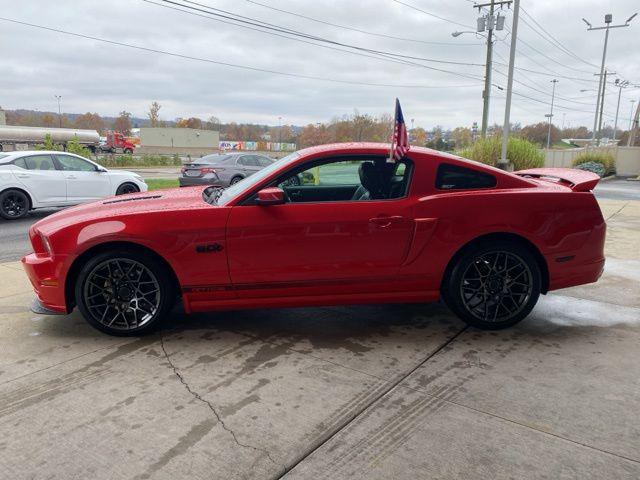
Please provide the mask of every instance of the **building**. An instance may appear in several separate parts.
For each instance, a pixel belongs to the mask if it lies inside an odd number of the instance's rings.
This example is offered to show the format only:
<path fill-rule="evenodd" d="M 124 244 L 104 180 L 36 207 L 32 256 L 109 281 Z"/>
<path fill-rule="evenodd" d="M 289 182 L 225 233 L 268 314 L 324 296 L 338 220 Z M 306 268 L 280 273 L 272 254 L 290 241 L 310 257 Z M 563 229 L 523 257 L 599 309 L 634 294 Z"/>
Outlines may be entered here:
<path fill-rule="evenodd" d="M 206 154 L 218 152 L 219 148 L 219 132 L 210 130 L 191 129 L 189 128 L 141 127 L 140 130 L 140 145 L 136 150 L 136 154 L 171 154 L 201 156 Z"/>

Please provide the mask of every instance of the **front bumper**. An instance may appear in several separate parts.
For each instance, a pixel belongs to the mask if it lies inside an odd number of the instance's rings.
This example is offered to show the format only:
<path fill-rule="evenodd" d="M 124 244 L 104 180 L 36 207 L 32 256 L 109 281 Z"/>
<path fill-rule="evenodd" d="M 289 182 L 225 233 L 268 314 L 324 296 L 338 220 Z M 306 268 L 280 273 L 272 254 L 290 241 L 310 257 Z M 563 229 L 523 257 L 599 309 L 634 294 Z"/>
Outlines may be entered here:
<path fill-rule="evenodd" d="M 179 179 L 179 184 L 181 187 L 186 186 L 223 186 L 223 183 L 217 176 L 213 177 L 190 177 L 180 176 Z"/>
<path fill-rule="evenodd" d="M 26 273 L 33 287 L 38 300 L 43 308 L 54 312 L 63 314 L 68 313 L 65 296 L 65 290 L 64 277 L 61 273 L 61 268 L 64 263 L 64 258 L 38 257 L 34 252 L 22 258 L 22 263 Z"/>

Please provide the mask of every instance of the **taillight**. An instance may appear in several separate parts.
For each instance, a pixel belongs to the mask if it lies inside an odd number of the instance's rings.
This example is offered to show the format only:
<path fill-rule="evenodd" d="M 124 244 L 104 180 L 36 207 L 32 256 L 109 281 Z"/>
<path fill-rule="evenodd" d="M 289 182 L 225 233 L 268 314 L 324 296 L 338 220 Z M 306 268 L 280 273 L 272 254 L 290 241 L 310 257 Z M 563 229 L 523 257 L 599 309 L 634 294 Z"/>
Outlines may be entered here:
<path fill-rule="evenodd" d="M 186 169 L 187 171 L 186 167 L 183 166 L 181 169 L 181 173 L 185 173 Z"/>
<path fill-rule="evenodd" d="M 216 169 L 212 168 L 205 167 L 200 169 L 202 175 L 203 174 L 212 173 L 216 173 Z"/>

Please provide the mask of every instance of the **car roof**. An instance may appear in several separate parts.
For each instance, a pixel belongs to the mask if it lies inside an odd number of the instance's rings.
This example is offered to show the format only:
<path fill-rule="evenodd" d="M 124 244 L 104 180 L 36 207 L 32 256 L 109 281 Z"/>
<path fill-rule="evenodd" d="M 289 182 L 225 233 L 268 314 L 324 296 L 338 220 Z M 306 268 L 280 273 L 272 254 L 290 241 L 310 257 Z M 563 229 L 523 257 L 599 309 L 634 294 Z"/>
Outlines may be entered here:
<path fill-rule="evenodd" d="M 42 150 L 17 150 L 19 151 L 0 152 L 0 164 L 10 162 L 17 158 L 33 155 L 54 154 L 63 154 L 73 156 L 87 160 L 93 163 L 93 161 L 72 153 L 64 151 Z"/>

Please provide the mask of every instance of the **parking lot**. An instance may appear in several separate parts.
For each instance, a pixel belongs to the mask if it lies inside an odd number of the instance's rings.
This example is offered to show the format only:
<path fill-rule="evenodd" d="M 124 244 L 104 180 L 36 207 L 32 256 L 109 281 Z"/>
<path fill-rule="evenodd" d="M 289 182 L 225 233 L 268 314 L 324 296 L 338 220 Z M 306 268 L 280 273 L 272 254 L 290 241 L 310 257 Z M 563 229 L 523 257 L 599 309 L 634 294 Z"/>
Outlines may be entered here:
<path fill-rule="evenodd" d="M 39 316 L 28 310 L 33 294 L 17 259 L 31 216 L 21 224 L 2 223 L 2 231 L 11 231 L 17 242 L 0 263 L 0 478 L 36 478 L 148 479 L 195 478 L 378 479 L 453 478 L 630 478 L 640 478 L 640 366 L 638 359 L 640 320 L 640 183 L 616 181 L 602 183 L 597 194 L 608 225 L 605 272 L 599 283 L 558 291 L 543 297 L 530 317 L 512 329 L 489 333 L 466 327 L 441 305 L 360 306 L 227 312 L 186 316 L 177 307 L 165 329 L 150 337 L 125 339 L 105 336 L 88 327 L 76 311 L 68 316 Z"/>

